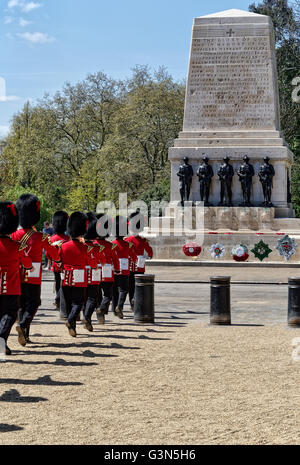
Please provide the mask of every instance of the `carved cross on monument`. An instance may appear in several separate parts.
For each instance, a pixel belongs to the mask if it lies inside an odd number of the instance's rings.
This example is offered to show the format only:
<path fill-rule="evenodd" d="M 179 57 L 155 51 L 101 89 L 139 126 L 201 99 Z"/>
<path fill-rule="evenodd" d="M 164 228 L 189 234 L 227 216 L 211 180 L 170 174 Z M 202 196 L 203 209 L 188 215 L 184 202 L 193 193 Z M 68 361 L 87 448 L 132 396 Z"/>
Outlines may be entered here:
<path fill-rule="evenodd" d="M 227 32 L 225 33 L 230 35 L 229 36 L 229 37 L 233 36 L 231 35 L 235 33 L 234 32 L 230 27 L 230 30 Z"/>

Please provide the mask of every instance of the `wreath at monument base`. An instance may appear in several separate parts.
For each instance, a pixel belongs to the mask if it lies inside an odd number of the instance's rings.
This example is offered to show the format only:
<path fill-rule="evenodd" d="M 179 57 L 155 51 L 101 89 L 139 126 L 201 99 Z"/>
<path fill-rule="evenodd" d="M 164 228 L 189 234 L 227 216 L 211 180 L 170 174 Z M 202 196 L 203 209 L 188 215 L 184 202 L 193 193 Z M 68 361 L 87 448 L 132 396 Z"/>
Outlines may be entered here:
<path fill-rule="evenodd" d="M 280 239 L 279 238 L 276 248 L 278 251 L 280 256 L 283 256 L 288 262 L 290 258 L 291 258 L 291 256 L 296 254 L 296 249 L 298 246 L 296 242 L 291 238 L 290 239 L 289 235 L 283 235 L 285 236 Z"/>
<path fill-rule="evenodd" d="M 185 244 L 182 248 L 184 254 L 187 256 L 195 257 L 200 255 L 202 248 L 200 245 L 195 242 L 192 242 Z"/>
<path fill-rule="evenodd" d="M 225 253 L 225 249 L 224 245 L 223 245 L 219 243 L 215 243 L 217 244 L 213 244 L 210 248 L 210 251 L 212 258 L 217 259 L 219 259 L 223 257 Z"/>
<path fill-rule="evenodd" d="M 267 259 L 269 255 L 272 251 L 268 244 L 264 243 L 262 240 L 257 243 L 256 243 L 254 247 L 251 251 L 255 256 L 257 258 L 261 261 L 263 261 L 266 257 Z"/>
<path fill-rule="evenodd" d="M 239 244 L 235 246 L 234 246 L 232 250 L 232 256 L 233 260 L 238 262 L 242 262 L 246 261 L 249 257 L 249 252 L 247 247 L 243 244 Z"/>

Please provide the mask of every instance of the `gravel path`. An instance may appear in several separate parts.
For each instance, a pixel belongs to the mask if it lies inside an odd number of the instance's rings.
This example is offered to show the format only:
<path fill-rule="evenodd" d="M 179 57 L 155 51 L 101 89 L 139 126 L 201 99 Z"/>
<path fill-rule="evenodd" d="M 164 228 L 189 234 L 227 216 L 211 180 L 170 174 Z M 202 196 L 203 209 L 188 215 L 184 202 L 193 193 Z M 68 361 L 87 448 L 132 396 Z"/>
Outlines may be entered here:
<path fill-rule="evenodd" d="M 64 324 L 58 320 L 56 310 L 50 310 L 52 296 L 50 283 L 43 284 L 43 305 L 38 314 L 32 329 L 33 344 L 23 348 L 18 345 L 14 329 L 9 344 L 15 353 L 0 365 L 0 444 L 248 444 L 300 444 L 299 405 L 300 401 L 299 382 L 300 363 L 292 359 L 292 340 L 300 335 L 300 329 L 288 329 L 284 321 L 286 300 L 285 289 L 275 297 L 278 310 L 269 308 L 272 301 L 271 288 L 265 286 L 265 305 L 259 308 L 263 318 L 251 320 L 253 305 L 253 289 L 249 289 L 240 308 L 241 317 L 236 309 L 234 314 L 238 324 L 227 327 L 209 327 L 208 322 L 208 287 L 199 285 L 199 292 L 203 291 L 204 300 L 197 311 L 194 300 L 184 307 L 184 288 L 158 285 L 156 291 L 157 324 L 150 326 L 136 326 L 127 305 L 124 320 L 120 321 L 110 315 L 106 326 L 95 325 L 92 335 L 79 325 L 77 339 L 70 338 Z"/>

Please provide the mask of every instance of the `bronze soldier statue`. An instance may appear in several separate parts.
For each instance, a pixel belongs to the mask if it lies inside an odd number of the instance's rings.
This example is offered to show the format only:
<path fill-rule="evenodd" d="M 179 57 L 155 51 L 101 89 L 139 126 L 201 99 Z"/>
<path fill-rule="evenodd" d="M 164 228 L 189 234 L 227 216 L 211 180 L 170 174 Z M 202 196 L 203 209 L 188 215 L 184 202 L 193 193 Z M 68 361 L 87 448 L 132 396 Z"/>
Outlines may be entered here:
<path fill-rule="evenodd" d="M 271 202 L 271 196 L 273 184 L 273 178 L 275 174 L 275 172 L 274 167 L 270 164 L 269 163 L 270 158 L 266 156 L 264 159 L 264 164 L 261 165 L 258 175 L 261 183 L 263 191 L 264 201 L 262 205 L 266 207 L 272 207 L 273 205 Z"/>
<path fill-rule="evenodd" d="M 234 175 L 234 171 L 232 166 L 229 163 L 230 159 L 228 156 L 223 158 L 224 162 L 220 167 L 217 174 L 218 174 L 221 184 L 220 197 L 220 201 L 219 205 L 221 206 L 225 205 L 228 206 L 232 206 L 232 191 L 231 187 L 232 183 L 232 179 Z M 227 201 L 224 203 L 225 199 Z"/>
<path fill-rule="evenodd" d="M 249 158 L 246 154 L 243 158 L 244 162 L 239 168 L 237 173 L 239 177 L 239 181 L 241 182 L 243 197 L 243 203 L 239 206 L 251 206 L 250 198 L 251 196 L 252 178 L 255 174 L 253 166 L 249 163 Z"/>
<path fill-rule="evenodd" d="M 211 180 L 214 175 L 212 167 L 208 164 L 209 158 L 206 156 L 203 157 L 203 162 L 199 167 L 197 171 L 197 175 L 199 179 L 200 185 L 200 198 L 202 202 L 204 199 L 204 204 L 205 206 L 209 206 L 209 199 Z"/>
<path fill-rule="evenodd" d="M 189 157 L 184 157 L 183 162 L 184 160 L 184 164 L 180 165 L 177 175 L 179 177 L 180 189 L 181 201 L 181 205 L 184 206 L 184 201 L 188 201 L 190 196 L 190 189 L 191 187 L 193 174 L 194 174 L 192 166 L 188 164 L 189 159 L 187 158 Z"/>

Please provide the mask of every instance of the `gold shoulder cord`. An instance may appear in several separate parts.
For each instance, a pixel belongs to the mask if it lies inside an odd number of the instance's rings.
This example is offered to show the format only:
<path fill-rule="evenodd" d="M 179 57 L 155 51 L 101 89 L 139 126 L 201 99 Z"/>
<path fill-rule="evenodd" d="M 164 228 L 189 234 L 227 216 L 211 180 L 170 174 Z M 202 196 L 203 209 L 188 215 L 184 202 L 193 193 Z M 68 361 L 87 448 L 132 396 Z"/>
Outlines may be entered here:
<path fill-rule="evenodd" d="M 46 241 L 44 240 L 48 239 L 48 241 L 51 245 L 50 239 L 50 236 L 48 234 L 44 233 L 43 232 L 42 241 Z"/>
<path fill-rule="evenodd" d="M 31 229 L 24 235 L 20 242 L 20 249 L 18 250 L 23 250 L 27 247 L 27 243 L 32 236 L 36 232 L 32 229 Z"/>

